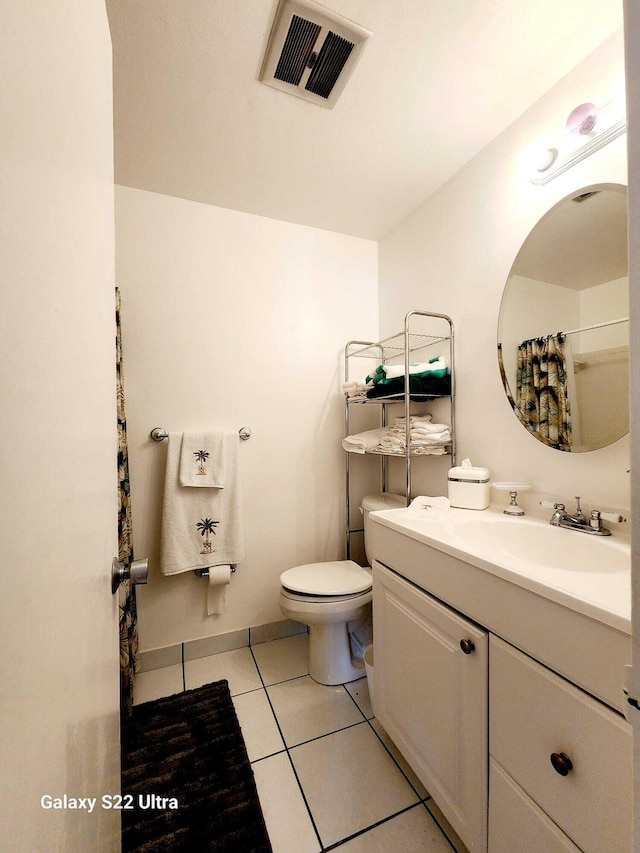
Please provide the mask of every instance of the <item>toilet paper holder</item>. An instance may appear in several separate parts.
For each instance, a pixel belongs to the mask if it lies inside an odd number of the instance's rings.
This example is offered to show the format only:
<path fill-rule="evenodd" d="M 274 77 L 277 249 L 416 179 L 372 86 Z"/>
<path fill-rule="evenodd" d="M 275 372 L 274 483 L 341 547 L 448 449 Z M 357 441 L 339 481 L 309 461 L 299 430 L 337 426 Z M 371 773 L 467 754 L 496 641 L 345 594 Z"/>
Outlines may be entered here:
<path fill-rule="evenodd" d="M 198 577 L 209 578 L 209 568 L 203 568 L 201 569 L 195 569 L 194 572 Z M 230 564 L 230 569 L 231 573 L 236 573 L 237 564 Z"/>
<path fill-rule="evenodd" d="M 111 587 L 112 593 L 114 595 L 120 584 L 126 580 L 130 580 L 134 584 L 146 584 L 148 580 L 148 558 L 132 561 L 128 566 L 114 558 L 112 562 Z"/>

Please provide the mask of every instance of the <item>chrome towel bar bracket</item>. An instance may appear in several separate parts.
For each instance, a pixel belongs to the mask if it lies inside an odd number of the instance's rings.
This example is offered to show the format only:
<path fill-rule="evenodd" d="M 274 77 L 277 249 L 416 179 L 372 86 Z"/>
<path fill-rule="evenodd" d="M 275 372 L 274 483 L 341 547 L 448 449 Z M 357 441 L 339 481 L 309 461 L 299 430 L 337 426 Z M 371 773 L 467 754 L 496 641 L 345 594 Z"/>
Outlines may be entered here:
<path fill-rule="evenodd" d="M 151 439 L 158 442 L 168 439 L 168 433 L 164 428 L 156 427 L 151 430 L 150 435 Z M 251 436 L 251 429 L 247 427 L 244 427 L 239 430 L 239 436 L 241 440 L 248 440 Z"/>

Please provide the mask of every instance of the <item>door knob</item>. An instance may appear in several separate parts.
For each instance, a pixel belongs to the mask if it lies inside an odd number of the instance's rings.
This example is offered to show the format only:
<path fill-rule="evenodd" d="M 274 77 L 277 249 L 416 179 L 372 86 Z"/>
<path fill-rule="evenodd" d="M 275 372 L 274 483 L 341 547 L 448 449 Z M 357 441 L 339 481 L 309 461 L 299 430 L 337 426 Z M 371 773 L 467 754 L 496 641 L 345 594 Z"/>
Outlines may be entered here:
<path fill-rule="evenodd" d="M 462 639 L 460 642 L 460 647 L 464 653 L 468 655 L 472 653 L 475 649 L 475 645 L 473 641 L 469 639 Z"/>
<path fill-rule="evenodd" d="M 146 584 L 148 579 L 148 558 L 132 561 L 128 567 L 121 562 L 114 558 L 112 562 L 112 567 L 111 584 L 112 594 L 115 594 L 120 584 L 126 580 L 130 580 L 134 584 Z"/>

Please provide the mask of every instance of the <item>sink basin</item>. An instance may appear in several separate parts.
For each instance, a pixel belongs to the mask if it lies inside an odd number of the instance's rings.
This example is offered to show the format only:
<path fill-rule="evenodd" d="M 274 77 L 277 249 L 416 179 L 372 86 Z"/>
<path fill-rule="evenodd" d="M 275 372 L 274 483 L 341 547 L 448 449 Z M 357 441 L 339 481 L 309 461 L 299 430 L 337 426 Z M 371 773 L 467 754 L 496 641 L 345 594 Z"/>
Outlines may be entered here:
<path fill-rule="evenodd" d="M 539 522 L 516 519 L 492 519 L 486 521 L 476 520 L 454 524 L 454 535 L 464 544 L 484 552 L 488 551 L 495 557 L 499 555 L 506 560 L 530 563 L 563 572 L 601 573 L 608 574 L 629 571 L 630 563 L 629 548 L 612 537 L 604 537 L 559 528 Z"/>
<path fill-rule="evenodd" d="M 631 561 L 629 544 L 620 534 L 604 537 L 551 526 L 547 521 L 529 517 L 509 519 L 496 507 L 477 512 L 453 508 L 438 518 L 430 517 L 423 507 L 415 504 L 409 507 L 372 513 L 370 519 L 488 572 L 621 630 L 630 630 L 631 592 Z"/>

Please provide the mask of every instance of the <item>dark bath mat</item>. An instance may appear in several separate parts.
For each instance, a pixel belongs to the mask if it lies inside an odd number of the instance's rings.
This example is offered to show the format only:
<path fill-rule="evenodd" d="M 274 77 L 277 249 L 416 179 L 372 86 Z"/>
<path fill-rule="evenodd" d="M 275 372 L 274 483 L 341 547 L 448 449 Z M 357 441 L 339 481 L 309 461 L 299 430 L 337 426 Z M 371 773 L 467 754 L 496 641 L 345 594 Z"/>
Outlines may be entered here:
<path fill-rule="evenodd" d="M 122 722 L 122 853 L 157 853 L 161 851 L 203 853 L 218 851 L 225 853 L 272 853 L 248 756 L 226 679 L 196 689 L 135 706 L 132 715 Z"/>

